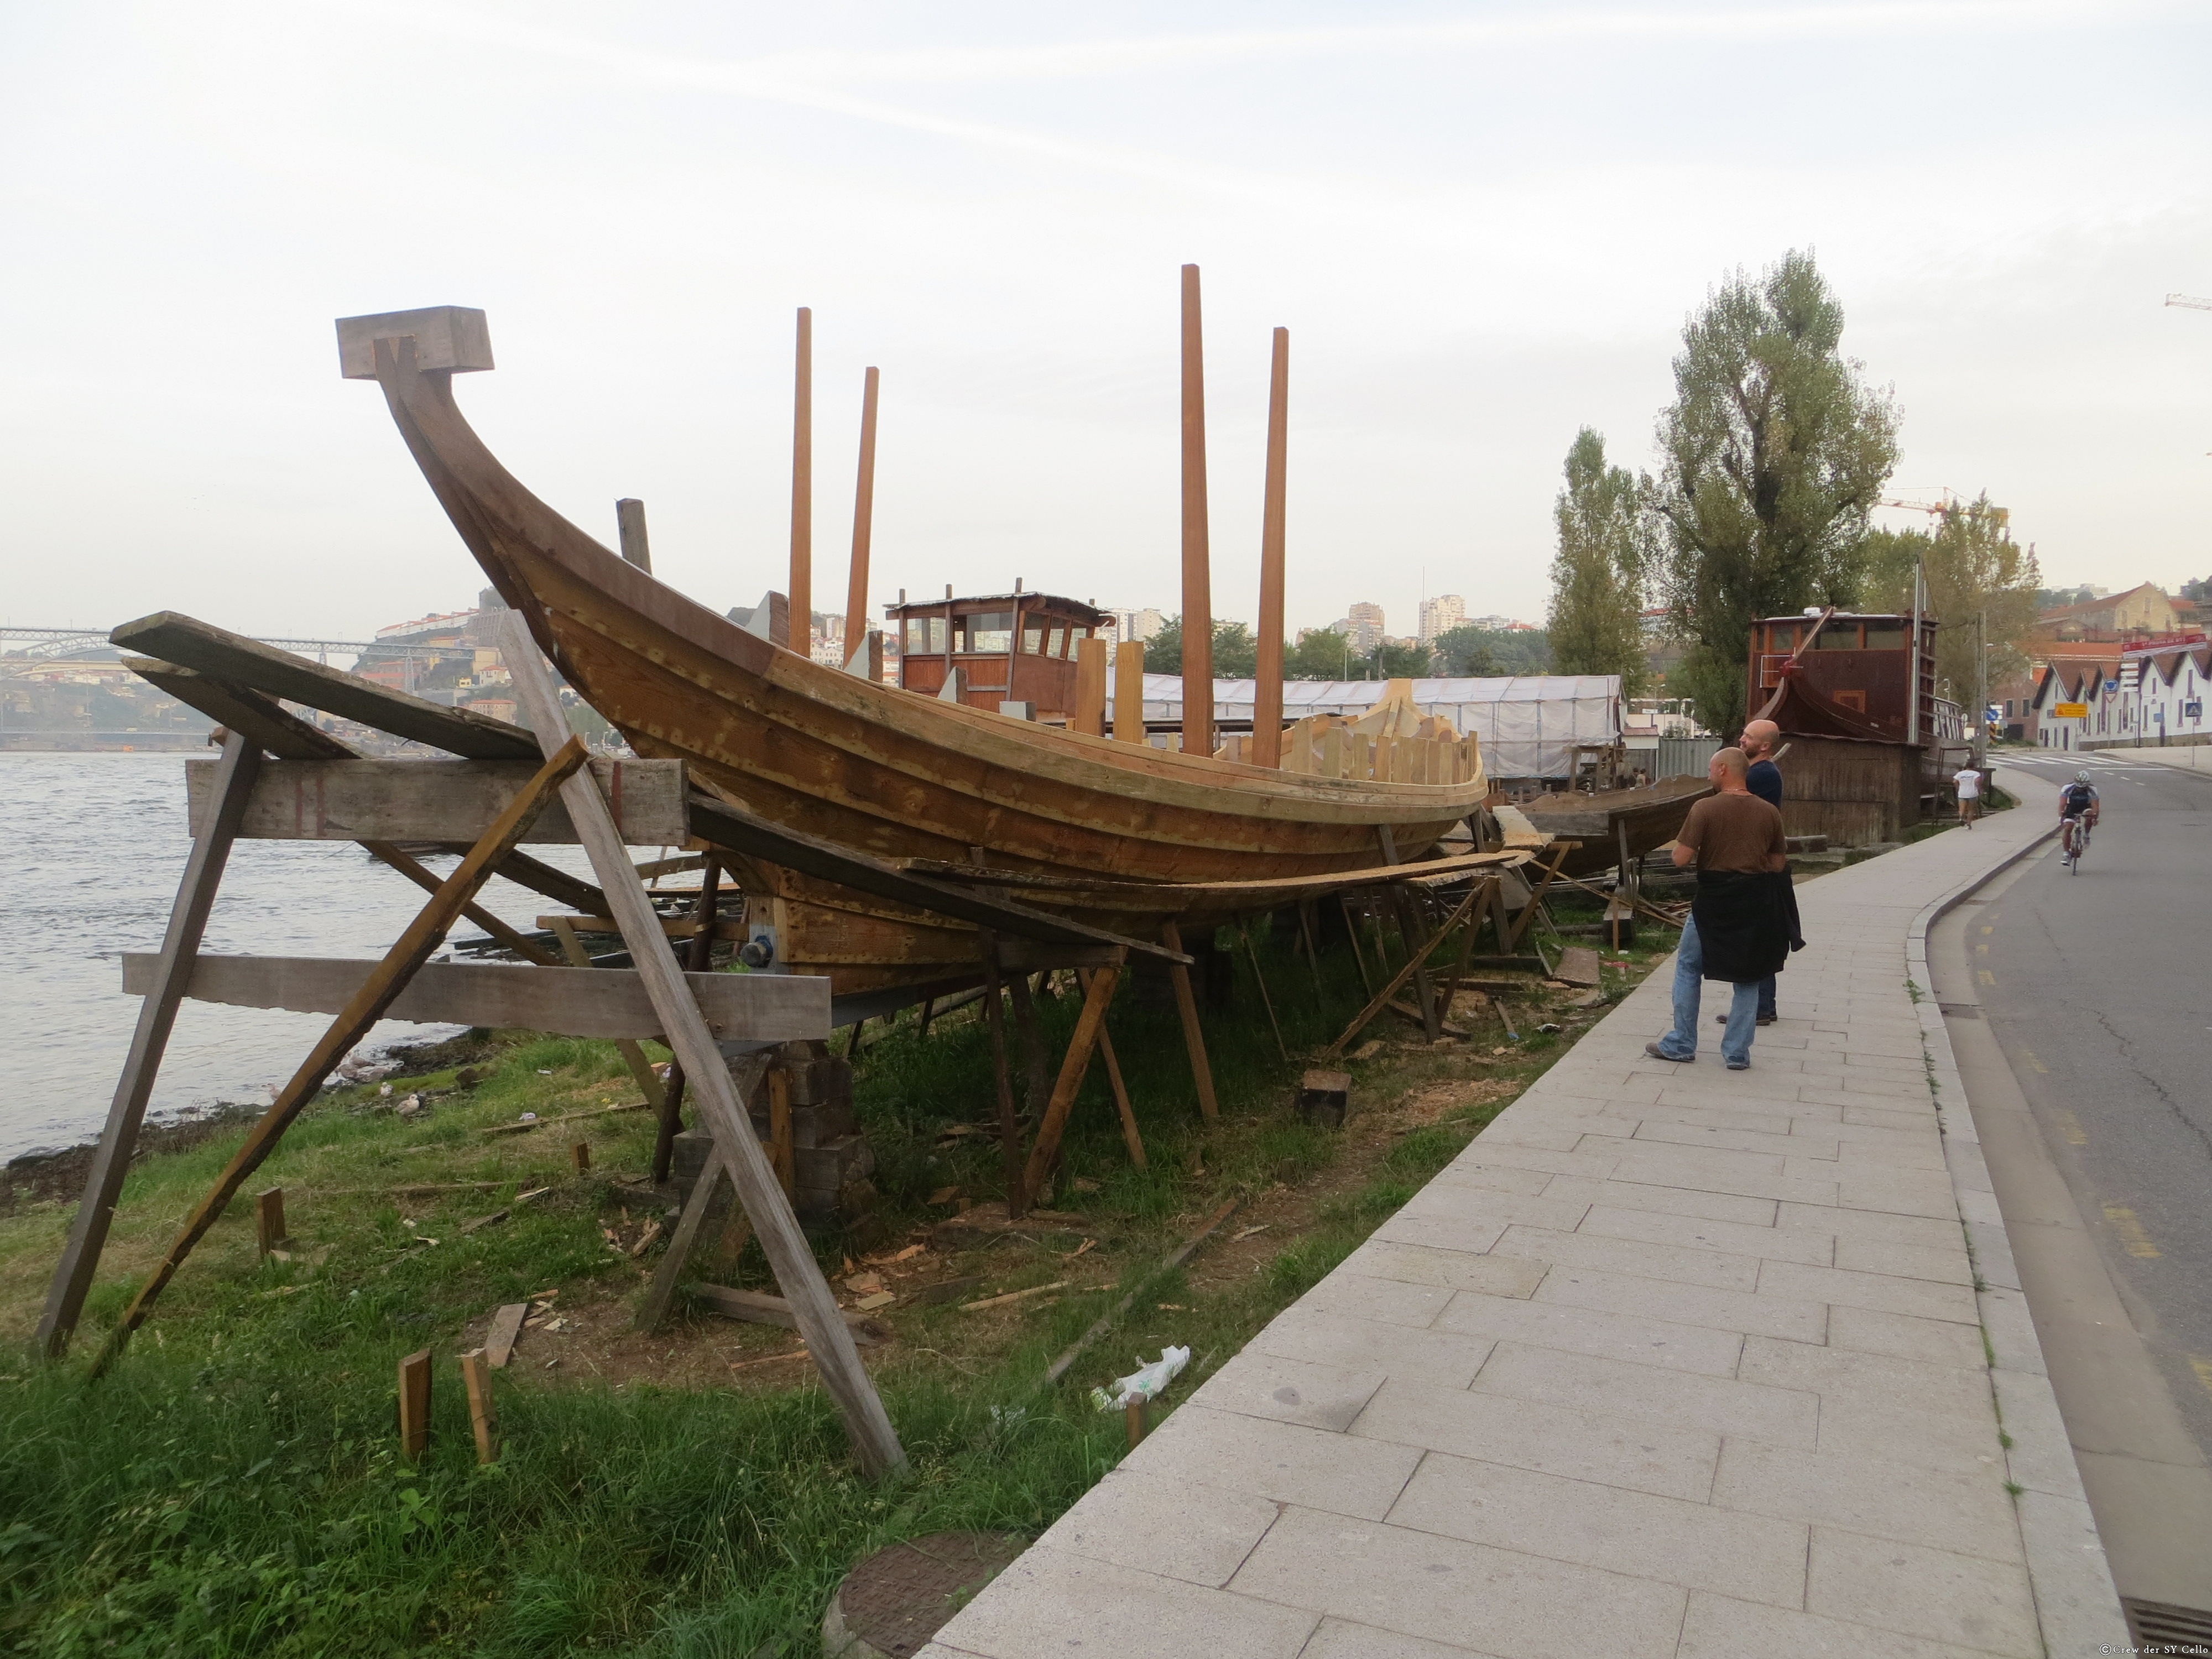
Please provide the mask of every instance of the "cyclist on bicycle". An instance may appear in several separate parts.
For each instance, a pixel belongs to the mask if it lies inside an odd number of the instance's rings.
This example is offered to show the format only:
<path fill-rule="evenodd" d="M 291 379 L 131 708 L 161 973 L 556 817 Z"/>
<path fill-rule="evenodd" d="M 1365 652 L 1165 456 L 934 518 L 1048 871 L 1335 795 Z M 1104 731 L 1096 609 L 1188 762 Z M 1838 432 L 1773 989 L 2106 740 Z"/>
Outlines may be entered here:
<path fill-rule="evenodd" d="M 2059 803 L 2059 815 L 2062 824 L 2078 820 L 2085 838 L 2082 844 L 2086 847 L 2086 835 L 2097 823 L 2100 810 L 2100 798 L 2087 769 L 2077 771 L 2073 781 L 2062 790 Z M 2070 862 L 2073 855 L 2069 851 L 2063 855 L 2062 862 Z"/>

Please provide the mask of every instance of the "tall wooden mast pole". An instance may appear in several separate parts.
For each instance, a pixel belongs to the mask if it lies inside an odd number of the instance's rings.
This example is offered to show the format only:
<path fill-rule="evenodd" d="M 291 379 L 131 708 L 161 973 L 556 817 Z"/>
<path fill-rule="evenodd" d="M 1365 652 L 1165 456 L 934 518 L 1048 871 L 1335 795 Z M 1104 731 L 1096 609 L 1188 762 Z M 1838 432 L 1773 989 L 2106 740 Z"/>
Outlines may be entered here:
<path fill-rule="evenodd" d="M 1273 330 L 1264 495 L 1256 673 L 1251 756 L 1254 764 L 1273 767 L 1279 765 L 1283 708 L 1283 669 L 1289 344 L 1286 328 Z"/>
<path fill-rule="evenodd" d="M 811 580 L 812 483 L 811 472 L 811 315 L 810 307 L 799 307 L 797 316 L 789 590 L 789 647 L 803 655 L 811 654 Z"/>
<path fill-rule="evenodd" d="M 867 594 L 872 533 L 879 379 L 879 369 L 872 366 L 866 369 L 852 544 L 842 650 L 848 659 L 865 647 L 868 621 Z"/>
<path fill-rule="evenodd" d="M 1181 379 L 1182 442 L 1182 670 L 1183 690 L 1182 747 L 1184 753 L 1211 756 L 1214 750 L 1209 542 L 1206 465 L 1202 339 L 1199 266 L 1188 264 L 1182 268 Z"/>

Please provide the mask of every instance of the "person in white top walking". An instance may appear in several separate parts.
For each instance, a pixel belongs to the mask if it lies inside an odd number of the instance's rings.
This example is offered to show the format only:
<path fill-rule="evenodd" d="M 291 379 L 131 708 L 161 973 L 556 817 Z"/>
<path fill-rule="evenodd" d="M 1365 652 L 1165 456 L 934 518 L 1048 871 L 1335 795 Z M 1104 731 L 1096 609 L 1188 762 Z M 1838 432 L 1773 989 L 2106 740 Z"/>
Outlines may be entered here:
<path fill-rule="evenodd" d="M 1970 765 L 1954 774 L 1953 778 L 1958 805 L 1959 823 L 1970 830 L 1978 812 L 1983 774 Z"/>

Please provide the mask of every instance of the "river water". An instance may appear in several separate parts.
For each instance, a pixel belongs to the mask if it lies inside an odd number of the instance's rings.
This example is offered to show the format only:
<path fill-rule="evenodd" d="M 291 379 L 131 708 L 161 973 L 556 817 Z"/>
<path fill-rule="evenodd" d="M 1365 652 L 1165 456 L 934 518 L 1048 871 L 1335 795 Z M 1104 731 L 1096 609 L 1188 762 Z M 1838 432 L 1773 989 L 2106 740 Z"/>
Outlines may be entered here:
<path fill-rule="evenodd" d="M 189 848 L 181 755 L 0 753 L 0 1161 L 33 1148 L 64 1146 L 99 1134 L 137 1019 L 139 1000 L 120 991 L 122 952 L 158 951 Z M 386 949 L 425 900 L 422 891 L 350 843 L 246 841 L 235 843 L 202 948 L 208 952 L 375 957 Z M 264 1105 L 328 1024 L 328 1017 L 185 1001 L 152 1097 L 155 1114 L 178 1113 L 229 1100 Z M 525 927 L 552 902 L 507 882 L 493 880 L 479 902 L 495 915 Z M 385 1022 L 365 1046 L 455 1030 Z M 587 874 L 580 848 L 532 848 L 544 862 Z M 449 936 L 454 944 L 484 936 L 465 921 Z"/>

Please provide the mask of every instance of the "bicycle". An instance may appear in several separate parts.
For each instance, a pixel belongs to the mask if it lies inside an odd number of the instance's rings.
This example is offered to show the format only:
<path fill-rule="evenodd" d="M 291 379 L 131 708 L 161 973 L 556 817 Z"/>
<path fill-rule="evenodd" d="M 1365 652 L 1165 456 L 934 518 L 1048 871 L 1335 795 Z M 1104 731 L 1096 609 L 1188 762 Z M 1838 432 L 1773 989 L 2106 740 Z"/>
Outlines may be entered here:
<path fill-rule="evenodd" d="M 2081 856 L 2086 852 L 2089 841 L 2088 826 L 2084 817 L 2076 815 L 2064 819 L 2062 835 L 2063 860 L 2070 873 L 2077 873 Z"/>

